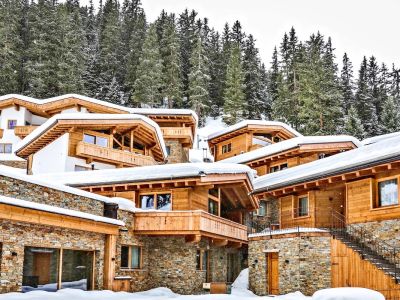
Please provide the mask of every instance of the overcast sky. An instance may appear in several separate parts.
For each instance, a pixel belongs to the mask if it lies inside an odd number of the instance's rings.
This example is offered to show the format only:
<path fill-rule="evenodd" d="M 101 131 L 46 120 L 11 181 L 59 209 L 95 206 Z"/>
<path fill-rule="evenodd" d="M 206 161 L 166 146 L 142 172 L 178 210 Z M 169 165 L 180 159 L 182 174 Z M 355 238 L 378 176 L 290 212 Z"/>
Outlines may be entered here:
<path fill-rule="evenodd" d="M 400 0 L 247 0 L 141 0 L 149 21 L 154 21 L 163 9 L 178 14 L 186 8 L 195 9 L 201 18 L 207 17 L 211 26 L 221 31 L 225 22 L 231 24 L 236 20 L 240 21 L 245 32 L 253 34 L 257 42 L 263 62 L 270 63 L 273 47 L 279 44 L 285 31 L 289 31 L 294 26 L 300 39 L 306 39 L 311 33 L 319 31 L 326 36 L 331 36 L 338 60 L 341 60 L 343 53 L 347 52 L 357 70 L 364 55 L 368 56 L 375 55 L 380 62 L 386 62 L 390 67 L 393 62 L 400 67 Z"/>

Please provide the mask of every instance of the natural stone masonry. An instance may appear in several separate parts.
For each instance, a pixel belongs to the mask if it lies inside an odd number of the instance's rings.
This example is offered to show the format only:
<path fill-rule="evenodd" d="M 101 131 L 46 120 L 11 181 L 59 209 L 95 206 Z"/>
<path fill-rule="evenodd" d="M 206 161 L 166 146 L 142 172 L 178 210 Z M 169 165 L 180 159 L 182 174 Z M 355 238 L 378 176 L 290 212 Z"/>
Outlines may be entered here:
<path fill-rule="evenodd" d="M 18 168 L 26 170 L 27 166 L 27 162 L 25 161 L 0 161 L 0 165 L 3 165 L 11 167 Z"/>
<path fill-rule="evenodd" d="M 271 224 L 279 224 L 279 215 L 280 211 L 279 202 L 277 199 L 269 198 L 270 199 L 260 200 L 266 202 L 266 215 L 264 216 L 254 216 L 254 220 L 256 223 L 258 229 L 262 229 L 269 228 Z"/>
<path fill-rule="evenodd" d="M 23 200 L 65 208 L 98 215 L 103 215 L 103 202 L 90 198 L 68 193 L 62 191 L 31 183 L 5 176 L 0 176 L 0 190 L 2 195 L 5 196 L 17 198 Z"/>
<path fill-rule="evenodd" d="M 181 163 L 188 162 L 188 150 L 182 147 L 182 144 L 178 141 L 170 140 L 166 140 L 165 142 L 166 146 L 170 148 L 170 153 L 168 156 L 168 162 L 169 164 L 174 163 Z"/>
<path fill-rule="evenodd" d="M 377 221 L 364 223 L 357 223 L 356 225 L 357 227 L 362 226 L 368 233 L 373 235 L 376 239 L 384 242 L 394 247 L 400 248 L 400 219 L 394 219 L 390 220 Z"/>
<path fill-rule="evenodd" d="M 273 236 L 273 238 L 265 237 L 250 238 L 249 245 L 249 281 L 250 289 L 257 295 L 268 295 L 267 264 L 267 258 L 266 250 L 279 250 L 279 293 L 284 294 L 296 291 L 300 291 L 306 295 L 311 295 L 317 290 L 330 287 L 331 280 L 330 243 L 330 237 L 328 233 L 310 234 L 305 233 L 298 235 L 282 235 Z"/>
<path fill-rule="evenodd" d="M 95 289 L 101 289 L 103 282 L 103 272 L 104 244 L 105 236 L 101 234 L 48 226 L 37 225 L 0 220 L 0 247 L 1 251 L 0 260 L 0 293 L 20 291 L 23 277 L 24 249 L 25 246 L 34 247 L 63 248 L 77 250 L 96 251 L 95 255 L 96 259 L 95 264 Z"/>

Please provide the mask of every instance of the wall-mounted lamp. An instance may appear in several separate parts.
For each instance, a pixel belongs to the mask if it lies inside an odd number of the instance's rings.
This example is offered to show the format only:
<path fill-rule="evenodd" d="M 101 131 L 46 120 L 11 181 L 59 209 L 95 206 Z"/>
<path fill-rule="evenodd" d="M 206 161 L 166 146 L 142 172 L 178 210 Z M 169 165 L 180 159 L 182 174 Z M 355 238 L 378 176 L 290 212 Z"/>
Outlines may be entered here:
<path fill-rule="evenodd" d="M 17 252 L 12 252 L 11 255 L 13 257 L 17 257 L 18 256 Z"/>

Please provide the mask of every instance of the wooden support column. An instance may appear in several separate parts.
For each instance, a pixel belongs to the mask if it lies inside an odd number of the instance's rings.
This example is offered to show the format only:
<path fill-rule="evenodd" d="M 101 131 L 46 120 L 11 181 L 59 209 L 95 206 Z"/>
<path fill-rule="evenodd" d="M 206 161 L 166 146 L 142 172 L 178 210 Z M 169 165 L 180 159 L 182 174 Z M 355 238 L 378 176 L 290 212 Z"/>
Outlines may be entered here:
<path fill-rule="evenodd" d="M 105 241 L 104 258 L 104 264 L 103 285 L 103 289 L 110 290 L 112 290 L 115 271 L 115 264 L 116 246 L 117 236 L 115 235 L 106 235 Z"/>
<path fill-rule="evenodd" d="M 134 132 L 132 129 L 130 132 L 130 152 L 133 152 L 133 146 Z"/>

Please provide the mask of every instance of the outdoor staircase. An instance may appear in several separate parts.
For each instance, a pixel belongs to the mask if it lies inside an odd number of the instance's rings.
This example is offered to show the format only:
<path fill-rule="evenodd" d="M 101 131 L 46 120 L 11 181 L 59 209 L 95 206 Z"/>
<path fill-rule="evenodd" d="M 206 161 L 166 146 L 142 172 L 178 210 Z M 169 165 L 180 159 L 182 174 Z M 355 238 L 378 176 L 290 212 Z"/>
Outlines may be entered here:
<path fill-rule="evenodd" d="M 372 232 L 367 231 L 364 227 L 356 224 L 346 224 L 344 216 L 343 216 L 338 213 L 334 213 L 332 217 L 333 223 L 329 230 L 334 238 L 340 241 L 355 252 L 358 253 L 361 259 L 368 261 L 389 276 L 395 280 L 396 284 L 400 284 L 400 249 L 388 244 L 374 236 Z"/>

